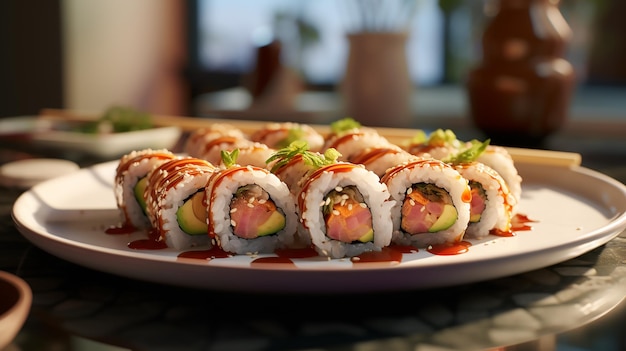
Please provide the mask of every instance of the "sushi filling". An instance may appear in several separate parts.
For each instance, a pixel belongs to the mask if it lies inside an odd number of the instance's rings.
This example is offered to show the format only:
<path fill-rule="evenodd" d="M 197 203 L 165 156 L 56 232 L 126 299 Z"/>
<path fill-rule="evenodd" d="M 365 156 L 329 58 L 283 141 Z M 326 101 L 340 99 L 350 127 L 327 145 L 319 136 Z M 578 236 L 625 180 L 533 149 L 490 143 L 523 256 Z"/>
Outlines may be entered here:
<path fill-rule="evenodd" d="M 324 218 L 327 236 L 332 239 L 347 243 L 358 242 L 371 242 L 374 238 L 371 212 L 366 204 L 362 195 L 355 186 L 348 186 L 346 187 L 337 187 L 329 192 L 321 205 Z"/>
<path fill-rule="evenodd" d="M 470 223 L 476 223 L 481 220 L 482 214 L 486 207 L 486 194 L 485 190 L 481 184 L 475 181 L 469 181 L 469 185 L 471 190 L 472 199 L 470 205 Z"/>
<path fill-rule="evenodd" d="M 253 239 L 259 237 L 277 233 L 285 227 L 286 223 L 286 217 L 270 197 L 268 193 L 255 183 L 238 188 L 230 202 L 230 222 L 233 234 L 244 239 Z"/>
<path fill-rule="evenodd" d="M 190 235 L 206 235 L 208 231 L 207 218 L 207 209 L 204 200 L 204 192 L 200 190 L 190 196 L 184 201 L 183 205 L 179 207 L 176 213 L 178 225 L 183 232 Z"/>
<path fill-rule="evenodd" d="M 148 181 L 147 177 L 143 177 L 139 179 L 135 185 L 133 190 L 135 198 L 137 202 L 142 210 L 143 213 L 146 214 L 146 202 L 144 197 L 144 193 L 147 186 Z"/>
<path fill-rule="evenodd" d="M 421 183 L 417 183 L 407 189 L 405 198 L 402 204 L 401 215 L 401 227 L 403 231 L 411 235 L 423 233 L 432 233 L 441 231 L 450 228 L 456 221 L 458 214 L 449 193 L 445 190 L 433 184 Z"/>

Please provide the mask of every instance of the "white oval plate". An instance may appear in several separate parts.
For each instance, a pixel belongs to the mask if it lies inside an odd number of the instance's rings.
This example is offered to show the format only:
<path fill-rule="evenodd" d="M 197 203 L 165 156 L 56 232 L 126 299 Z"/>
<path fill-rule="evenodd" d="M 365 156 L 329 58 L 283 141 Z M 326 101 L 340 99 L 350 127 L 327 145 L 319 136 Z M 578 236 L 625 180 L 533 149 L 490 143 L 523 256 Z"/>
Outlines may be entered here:
<path fill-rule="evenodd" d="M 626 228 L 626 186 L 610 177 L 583 167 L 570 168 L 527 164 L 517 164 L 523 179 L 523 196 L 519 212 L 537 221 L 531 231 L 521 231 L 514 237 L 490 236 L 479 241 L 470 241 L 472 245 L 467 253 L 449 256 L 432 255 L 425 250 L 404 255 L 401 263 L 394 265 L 353 263 L 349 260 L 292 259 L 296 266 L 283 264 L 250 265 L 256 257 L 243 255 L 230 258 L 207 260 L 177 258 L 179 252 L 172 249 L 158 250 L 132 250 L 126 244 L 147 235 L 141 232 L 125 235 L 107 235 L 105 229 L 117 223 L 119 218 L 113 197 L 112 184 L 117 161 L 111 161 L 42 183 L 21 195 L 15 203 L 12 214 L 19 231 L 34 244 L 46 251 L 61 258 L 93 269 L 141 280 L 197 288 L 247 292 L 292 293 L 365 293 L 441 287 L 481 281 L 530 271 L 571 259 L 606 243 Z"/>

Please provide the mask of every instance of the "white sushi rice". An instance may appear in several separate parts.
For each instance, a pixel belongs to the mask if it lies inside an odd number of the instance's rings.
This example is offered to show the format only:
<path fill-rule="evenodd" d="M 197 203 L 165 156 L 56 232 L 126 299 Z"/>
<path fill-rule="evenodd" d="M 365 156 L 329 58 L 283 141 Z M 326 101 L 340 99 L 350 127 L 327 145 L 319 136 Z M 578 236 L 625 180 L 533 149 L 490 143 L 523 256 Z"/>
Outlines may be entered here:
<path fill-rule="evenodd" d="M 134 189 L 138 181 L 147 175 L 150 171 L 168 160 L 161 157 L 150 157 L 156 154 L 171 154 L 172 158 L 176 158 L 174 154 L 167 150 L 158 150 L 146 149 L 131 152 L 121 157 L 118 167 L 114 185 L 114 193 L 117 205 L 121 209 L 121 213 L 124 218 L 122 220 L 138 229 L 150 228 L 150 221 L 137 201 L 134 193 Z M 125 164 L 138 157 L 142 157 L 137 161 L 135 161 L 126 166 Z M 124 166 L 125 170 L 119 168 Z"/>
<path fill-rule="evenodd" d="M 397 202 L 392 210 L 393 232 L 392 242 L 401 245 L 412 245 L 418 247 L 426 247 L 434 245 L 457 242 L 463 238 L 470 219 L 470 203 L 463 200 L 464 195 L 469 192 L 468 181 L 457 171 L 449 165 L 437 160 L 426 160 L 399 166 L 404 168 L 385 181 L 391 196 Z M 433 233 L 427 232 L 412 235 L 401 230 L 401 211 L 407 189 L 418 183 L 432 184 L 447 191 L 450 195 L 457 212 L 457 219 L 453 225 L 445 230 Z"/>
<path fill-rule="evenodd" d="M 379 251 L 391 243 L 392 224 L 390 218 L 390 211 L 395 202 L 389 199 L 389 193 L 386 186 L 381 183 L 377 175 L 361 166 L 357 166 L 348 172 L 323 172 L 319 177 L 313 178 L 303 187 L 304 191 L 299 196 L 303 197 L 306 209 L 300 215 L 302 223 L 308 230 L 312 243 L 319 254 L 333 258 L 353 257 L 368 251 Z M 363 197 L 365 203 L 371 212 L 374 237 L 373 242 L 359 243 L 347 243 L 332 239 L 326 236 L 326 230 L 321 203 L 323 203 L 327 194 L 337 187 L 346 187 L 355 186 Z"/>
<path fill-rule="evenodd" d="M 365 149 L 375 147 L 398 147 L 390 143 L 386 138 L 374 131 L 369 129 L 365 129 L 342 135 L 334 136 L 326 142 L 325 148 L 334 148 L 342 155 L 337 159 L 340 161 L 344 161 L 351 162 L 353 157 L 360 153 Z"/>
<path fill-rule="evenodd" d="M 218 183 L 212 180 L 206 190 L 208 198 L 211 199 L 209 207 L 209 220 L 213 226 L 214 233 L 220 247 L 225 251 L 238 254 L 272 253 L 276 248 L 290 247 L 294 244 L 296 229 L 298 222 L 295 206 L 294 198 L 285 184 L 275 175 L 264 169 L 248 166 L 227 175 L 225 179 Z M 230 214 L 230 202 L 238 188 L 251 184 L 256 184 L 266 191 L 277 207 L 285 216 L 286 220 L 285 227 L 275 234 L 249 239 L 241 238 L 234 234 L 232 230 Z"/>
<path fill-rule="evenodd" d="M 411 161 L 418 160 L 419 157 L 411 154 L 401 149 L 392 147 L 388 147 L 388 149 L 395 150 L 397 151 L 393 152 L 387 152 L 383 155 L 374 159 L 369 160 L 363 163 L 362 164 L 369 170 L 381 177 L 385 174 L 386 170 L 395 166 Z M 364 153 L 368 153 L 373 151 L 378 148 L 371 148 L 363 151 Z M 358 158 L 359 155 L 355 156 Z M 356 157 L 355 160 L 356 163 Z"/>
<path fill-rule="evenodd" d="M 460 165 L 455 167 L 466 179 L 480 183 L 485 191 L 486 199 L 485 204 L 485 208 L 481 215 L 480 221 L 473 223 L 469 223 L 466 233 L 466 238 L 478 239 L 482 238 L 490 234 L 490 229 L 498 229 L 504 231 L 510 230 L 511 226 L 511 209 L 515 205 L 516 201 L 510 192 L 506 183 L 502 177 L 494 170 L 490 167 L 482 163 L 474 162 L 473 163 Z"/>

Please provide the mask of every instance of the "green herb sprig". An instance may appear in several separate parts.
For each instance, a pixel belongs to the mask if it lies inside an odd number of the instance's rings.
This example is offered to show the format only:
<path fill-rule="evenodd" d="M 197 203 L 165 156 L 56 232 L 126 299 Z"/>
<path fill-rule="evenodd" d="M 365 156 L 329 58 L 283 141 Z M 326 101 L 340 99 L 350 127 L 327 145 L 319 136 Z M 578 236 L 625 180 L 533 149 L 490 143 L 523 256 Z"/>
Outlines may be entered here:
<path fill-rule="evenodd" d="M 292 159 L 298 155 L 301 155 L 304 162 L 313 168 L 317 169 L 329 164 L 336 163 L 341 154 L 336 149 L 332 148 L 327 149 L 323 154 L 309 151 L 309 147 L 306 141 L 298 140 L 293 142 L 288 146 L 278 150 L 267 159 L 266 162 L 268 164 L 274 161 L 278 161 L 271 167 L 271 173 L 276 171 L 285 165 Z"/>
<path fill-rule="evenodd" d="M 229 168 L 235 165 L 236 165 L 240 150 L 237 148 L 230 152 L 229 152 L 225 150 L 221 150 L 220 155 L 221 153 L 221 158 L 223 163 L 226 168 Z"/>
<path fill-rule="evenodd" d="M 331 132 L 335 134 L 341 134 L 347 131 L 360 128 L 362 127 L 361 123 L 355 120 L 351 117 L 348 117 L 335 121 L 330 124 Z"/>
<path fill-rule="evenodd" d="M 484 152 L 490 143 L 490 139 L 488 139 L 483 142 L 477 140 L 473 140 L 470 142 L 470 146 L 466 148 L 455 154 L 454 154 L 443 160 L 444 162 L 454 164 L 459 164 L 473 162 L 477 160 L 480 155 Z"/>

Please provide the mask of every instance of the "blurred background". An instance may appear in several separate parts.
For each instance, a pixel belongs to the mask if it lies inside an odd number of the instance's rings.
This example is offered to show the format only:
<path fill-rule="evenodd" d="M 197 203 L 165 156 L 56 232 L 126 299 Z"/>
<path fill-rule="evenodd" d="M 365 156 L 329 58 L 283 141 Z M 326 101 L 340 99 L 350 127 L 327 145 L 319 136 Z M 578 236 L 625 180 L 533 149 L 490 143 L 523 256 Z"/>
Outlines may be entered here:
<path fill-rule="evenodd" d="M 480 60 L 481 35 L 489 17 L 490 0 L 415 0 L 406 8 L 390 9 L 388 13 L 378 16 L 380 22 L 366 23 L 368 14 L 359 12 L 352 1 L 324 0 L 133 0 L 50 0 L 45 2 L 30 0 L 8 0 L 0 2 L 0 117 L 36 114 L 44 107 L 99 111 L 113 104 L 125 104 L 154 113 L 195 116 L 210 115 L 211 110 L 239 109 L 247 106 L 253 86 L 252 79 L 259 79 L 276 69 L 276 61 L 260 66 L 266 48 L 273 42 L 280 42 L 279 65 L 293 71 L 291 87 L 299 92 L 334 92 L 344 73 L 348 46 L 345 33 L 369 26 L 382 29 L 400 25 L 410 33 L 406 47 L 410 77 L 419 99 L 414 111 L 415 116 L 464 119 L 466 115 L 464 84 L 468 70 Z M 559 8 L 574 33 L 567 49 L 567 58 L 576 69 L 576 97 L 573 101 L 575 118 L 626 119 L 624 104 L 626 91 L 626 22 L 621 17 L 626 11 L 626 2 L 618 0 L 563 0 Z M 312 108 L 323 112 L 328 100 L 311 99 Z M 214 94 L 230 90 L 229 96 Z"/>

